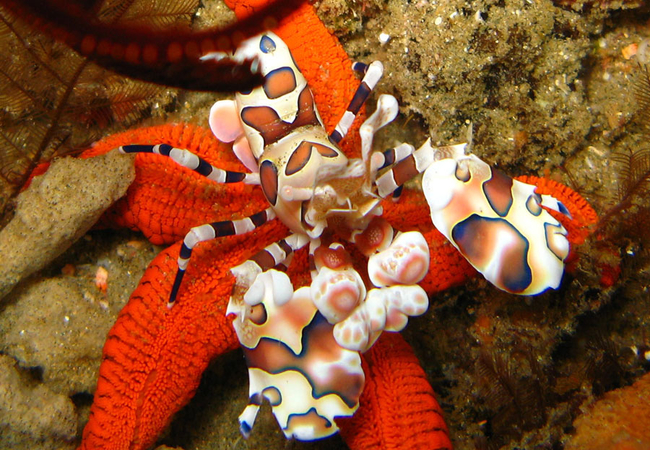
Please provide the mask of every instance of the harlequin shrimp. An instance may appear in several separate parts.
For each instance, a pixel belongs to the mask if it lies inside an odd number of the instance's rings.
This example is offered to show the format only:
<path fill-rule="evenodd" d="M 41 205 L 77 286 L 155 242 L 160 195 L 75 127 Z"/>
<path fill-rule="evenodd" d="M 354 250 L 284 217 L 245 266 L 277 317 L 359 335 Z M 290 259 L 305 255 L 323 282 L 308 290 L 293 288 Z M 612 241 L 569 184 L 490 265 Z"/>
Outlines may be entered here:
<path fill-rule="evenodd" d="M 401 331 L 410 317 L 425 313 L 429 297 L 419 285 L 429 269 L 429 249 L 425 238 L 418 231 L 398 232 L 382 216 L 381 200 L 393 194 L 395 201 L 403 184 L 424 172 L 423 186 L 435 226 L 496 286 L 513 293 L 534 294 L 559 285 L 568 248 L 565 230 L 543 207 L 565 212 L 562 205 L 551 197 L 536 195 L 534 186 L 514 181 L 465 151 L 469 144 L 433 148 L 428 141 L 417 150 L 407 143 L 382 152 L 373 152 L 373 135 L 397 116 L 399 106 L 393 96 L 380 95 L 376 110 L 361 126 L 361 159 L 350 159 L 337 147 L 384 72 L 380 62 L 352 65 L 364 78 L 334 132 L 327 134 L 311 93 L 286 44 L 275 34 L 268 32 L 243 42 L 234 56 L 258 61 L 265 81 L 261 87 L 236 94 L 235 100 L 219 101 L 212 107 L 208 123 L 218 140 L 233 143 L 233 151 L 250 173 L 223 171 L 186 150 L 162 144 L 152 146 L 132 145 L 121 147 L 123 153 L 150 152 L 168 156 L 177 163 L 219 183 L 241 182 L 260 186 L 270 207 L 248 217 L 195 226 L 185 237 L 178 260 L 178 269 L 167 306 L 173 307 L 193 250 L 198 243 L 220 237 L 245 234 L 277 217 L 292 233 L 230 270 L 237 280 L 226 313 L 235 315 L 234 326 L 248 363 L 250 387 L 249 403 L 239 418 L 242 434 L 248 437 L 263 398 L 268 400 L 285 436 L 305 440 L 319 439 L 337 432 L 336 418 L 354 415 L 365 382 L 359 353 L 368 350 L 383 331 Z M 295 289 L 282 268 L 287 266 L 294 252 L 308 245 L 312 284 Z M 369 260 L 361 274 L 353 265 L 349 250 L 338 239 L 353 245 Z M 207 54 L 204 58 L 221 58 L 221 54 Z"/>

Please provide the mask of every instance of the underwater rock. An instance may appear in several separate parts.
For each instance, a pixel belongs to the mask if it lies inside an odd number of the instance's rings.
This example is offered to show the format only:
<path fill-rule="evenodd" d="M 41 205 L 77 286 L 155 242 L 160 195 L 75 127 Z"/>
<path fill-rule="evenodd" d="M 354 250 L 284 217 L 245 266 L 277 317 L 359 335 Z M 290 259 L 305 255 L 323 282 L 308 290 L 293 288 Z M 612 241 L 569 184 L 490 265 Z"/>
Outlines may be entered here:
<path fill-rule="evenodd" d="M 74 405 L 69 398 L 51 391 L 43 384 L 31 385 L 23 380 L 28 377 L 20 373 L 13 358 L 0 354 L 0 447 L 5 448 L 58 449 L 74 448 L 74 440 L 76 433 L 77 419 Z"/>
<path fill-rule="evenodd" d="M 44 176 L 35 177 L 28 189 L 19 195 L 15 216 L 11 221 L 0 233 L 0 251 L 3 256 L 3 269 L 0 273 L 0 298 L 4 297 L 19 281 L 45 266 L 51 260 L 62 253 L 95 224 L 103 212 L 118 199 L 124 195 L 135 175 L 133 159 L 115 152 L 111 152 L 103 156 L 87 159 L 65 158 L 54 161 Z"/>
<path fill-rule="evenodd" d="M 107 333 L 115 319 L 115 314 L 102 308 L 99 304 L 84 301 L 82 291 L 69 278 L 53 278 L 31 283 L 10 296 L 5 309 L 0 318 L 0 351 L 17 359 L 23 367 L 39 367 L 42 371 L 42 378 L 48 388 L 58 393 L 69 395 L 80 392 L 93 392 L 95 387 L 97 371 L 101 358 L 101 352 Z"/>

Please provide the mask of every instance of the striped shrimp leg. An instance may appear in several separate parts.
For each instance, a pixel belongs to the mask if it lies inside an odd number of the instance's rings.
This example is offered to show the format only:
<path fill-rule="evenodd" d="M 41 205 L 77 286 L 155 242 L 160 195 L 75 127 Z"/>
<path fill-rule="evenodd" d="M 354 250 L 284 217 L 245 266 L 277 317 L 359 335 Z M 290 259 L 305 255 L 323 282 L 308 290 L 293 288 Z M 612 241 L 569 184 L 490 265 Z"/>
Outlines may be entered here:
<path fill-rule="evenodd" d="M 415 149 L 411 144 L 403 143 L 396 147 L 388 149 L 382 152 L 377 152 L 372 155 L 372 168 L 373 172 L 377 172 L 402 161 L 411 155 L 412 155 Z"/>
<path fill-rule="evenodd" d="M 361 126 L 359 130 L 361 141 L 361 151 L 366 173 L 365 184 L 365 190 L 370 192 L 373 181 L 377 173 L 372 171 L 372 147 L 375 133 L 386 125 L 394 120 L 399 111 L 399 106 L 397 100 L 391 95 L 384 94 L 379 96 L 376 109 Z"/>
<path fill-rule="evenodd" d="M 272 207 L 242 219 L 215 222 L 198 226 L 193 228 L 188 232 L 183 241 L 178 259 L 178 269 L 170 295 L 167 307 L 171 308 L 175 301 L 193 249 L 199 243 L 221 237 L 236 235 L 241 235 L 250 232 L 276 217 Z"/>
<path fill-rule="evenodd" d="M 450 158 L 456 159 L 465 157 L 465 150 L 468 145 L 468 143 L 439 147 L 432 147 L 429 138 L 420 148 L 396 164 L 376 179 L 376 185 L 378 189 L 378 194 L 381 198 L 385 198 L 409 181 L 418 175 L 422 173 L 434 162 L 441 159 Z"/>
<path fill-rule="evenodd" d="M 388 149 L 383 152 L 377 152 L 373 153 L 371 161 L 371 173 L 375 174 L 379 171 L 389 167 L 402 161 L 413 154 L 414 148 L 411 144 L 403 143 L 393 148 Z M 393 201 L 398 201 L 402 193 L 403 185 L 399 185 L 393 192 Z"/>
<path fill-rule="evenodd" d="M 243 182 L 247 184 L 259 184 L 259 174 L 255 173 L 244 173 L 224 170 L 214 166 L 197 155 L 187 150 L 173 147 L 167 144 L 159 144 L 155 145 L 128 145 L 119 147 L 119 151 L 126 154 L 135 153 L 150 153 L 162 155 L 171 158 L 174 162 L 218 183 L 228 183 Z"/>
<path fill-rule="evenodd" d="M 375 61 L 369 65 L 357 62 L 353 63 L 352 69 L 365 74 L 360 85 L 357 89 L 345 113 L 336 126 L 334 131 L 330 134 L 329 139 L 332 143 L 338 144 L 348 132 L 356 116 L 374 88 L 383 75 L 383 66 L 380 61 Z"/>

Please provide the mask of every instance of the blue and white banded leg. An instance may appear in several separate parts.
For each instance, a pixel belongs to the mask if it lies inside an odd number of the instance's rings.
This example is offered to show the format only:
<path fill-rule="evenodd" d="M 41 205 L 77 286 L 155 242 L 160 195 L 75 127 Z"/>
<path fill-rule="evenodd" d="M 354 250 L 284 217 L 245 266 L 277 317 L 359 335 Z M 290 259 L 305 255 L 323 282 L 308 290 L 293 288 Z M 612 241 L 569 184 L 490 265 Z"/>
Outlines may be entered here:
<path fill-rule="evenodd" d="M 259 173 L 246 173 L 224 170 L 214 166 L 197 155 L 187 150 L 176 148 L 167 144 L 158 144 L 156 145 L 128 145 L 119 147 L 119 151 L 126 154 L 135 153 L 149 153 L 167 156 L 179 165 L 187 168 L 209 179 L 219 183 L 228 183 L 243 182 L 247 184 L 259 185 Z"/>
<path fill-rule="evenodd" d="M 192 228 L 186 235 L 183 241 L 178 258 L 178 271 L 175 278 L 169 298 L 168 307 L 172 307 L 177 297 L 179 289 L 190 259 L 193 248 L 199 243 L 221 237 L 246 234 L 273 219 L 277 216 L 271 207 L 243 219 L 235 220 L 231 220 L 209 223 Z"/>

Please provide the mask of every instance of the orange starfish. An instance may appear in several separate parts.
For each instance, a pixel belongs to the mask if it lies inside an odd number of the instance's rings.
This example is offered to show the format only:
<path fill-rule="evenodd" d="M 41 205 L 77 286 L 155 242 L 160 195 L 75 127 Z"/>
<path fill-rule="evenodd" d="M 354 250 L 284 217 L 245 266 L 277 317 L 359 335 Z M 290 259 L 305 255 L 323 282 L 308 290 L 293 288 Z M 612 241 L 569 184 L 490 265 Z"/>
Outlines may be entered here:
<path fill-rule="evenodd" d="M 174 415 L 192 397 L 209 362 L 222 353 L 237 348 L 238 340 L 225 315 L 226 303 L 235 282 L 228 269 L 247 259 L 263 247 L 284 237 L 288 231 L 280 222 L 274 221 L 247 235 L 205 243 L 198 247 L 186 274 L 187 279 L 176 306 L 170 310 L 166 304 L 177 267 L 178 242 L 165 250 L 153 261 L 108 336 L 90 420 L 84 432 L 83 448 L 148 448 Z M 237 184 L 216 185 L 158 155 L 141 154 L 136 157 L 136 179 L 125 198 L 119 201 L 104 217 L 113 224 L 141 230 L 155 243 L 178 241 L 192 225 L 223 219 L 233 215 L 246 216 L 266 204 L 259 189 Z M 440 442 L 440 448 L 450 448 L 446 429 L 432 391 L 407 344 L 394 334 L 383 338 L 365 355 L 367 380 L 359 411 L 352 419 L 341 421 L 343 435 L 352 448 L 394 448 L 394 442 Z M 458 284 L 475 275 L 475 271 L 432 225 L 423 196 L 415 190 L 406 190 L 399 203 L 384 201 L 385 217 L 399 230 L 419 229 L 425 236 L 431 249 L 430 272 L 421 284 L 430 295 Z M 130 131 L 105 139 L 83 156 L 92 156 L 129 142 L 156 143 L 165 142 L 177 147 L 190 149 L 212 163 L 235 170 L 239 168 L 234 156 L 205 129 L 189 125 L 167 125 Z M 566 222 L 573 244 L 585 236 L 579 233 L 594 216 L 570 190 L 556 188 L 552 192 L 568 205 L 575 219 Z M 308 284 L 306 251 L 298 252 L 289 272 L 295 286 Z M 396 410 L 390 404 L 401 404 L 402 416 L 381 412 Z M 555 185 L 543 180 L 539 184 L 541 190 Z"/>
<path fill-rule="evenodd" d="M 259 189 L 241 184 L 216 185 L 160 156 L 141 154 L 136 157 L 136 180 L 125 197 L 107 213 L 105 223 L 140 230 L 155 244 L 178 242 L 162 252 L 151 264 L 108 336 L 89 422 L 84 430 L 81 448 L 140 449 L 149 447 L 175 414 L 194 394 L 202 373 L 212 359 L 238 346 L 238 340 L 224 311 L 235 281 L 228 269 L 244 261 L 265 246 L 287 235 L 287 228 L 278 221 L 268 223 L 251 234 L 205 243 L 196 248 L 176 304 L 171 310 L 166 304 L 176 271 L 180 240 L 193 225 L 247 216 L 264 208 L 267 204 Z M 364 357 L 366 385 L 356 416 L 340 422 L 344 438 L 353 449 L 412 447 L 451 448 L 449 436 L 433 393 L 409 346 L 397 334 L 383 337 Z M 278 34 L 292 46 L 295 58 L 312 85 L 317 103 L 330 106 L 320 111 L 330 129 L 342 113 L 358 82 L 351 73 L 347 57 L 334 37 L 325 30 L 310 5 L 304 3 L 293 16 L 279 25 Z M 477 273 L 431 224 L 427 205 L 421 193 L 406 189 L 399 203 L 384 201 L 384 217 L 398 230 L 419 230 L 426 237 L 431 253 L 430 272 L 421 284 L 430 295 L 462 282 Z M 108 138 L 83 155 L 87 158 L 133 142 L 145 144 L 165 143 L 190 150 L 216 166 L 232 170 L 244 170 L 228 147 L 215 139 L 208 130 L 189 125 L 168 125 L 130 131 Z M 585 238 L 570 230 L 581 230 L 593 220 L 590 210 L 572 197 L 573 193 L 544 183 L 567 206 L 575 219 L 562 219 L 571 233 L 571 241 Z M 297 253 L 288 271 L 295 286 L 308 284 L 306 251 Z M 329 56 L 294 44 L 297 38 L 306 38 L 323 45 Z M 324 84 L 315 61 L 323 58 L 331 62 L 329 86 Z M 228 2 L 240 17 L 251 11 L 237 2 Z M 346 141 L 358 150 L 358 140 L 353 136 Z"/>

